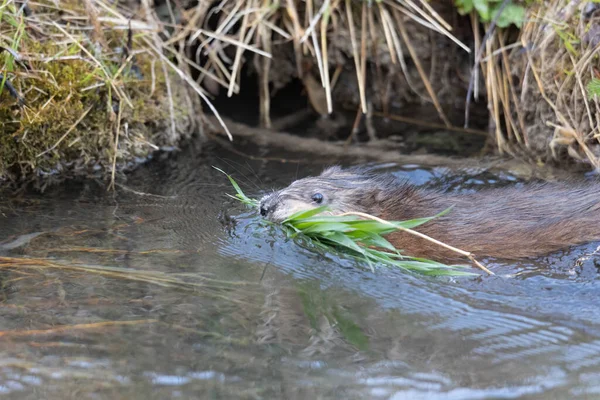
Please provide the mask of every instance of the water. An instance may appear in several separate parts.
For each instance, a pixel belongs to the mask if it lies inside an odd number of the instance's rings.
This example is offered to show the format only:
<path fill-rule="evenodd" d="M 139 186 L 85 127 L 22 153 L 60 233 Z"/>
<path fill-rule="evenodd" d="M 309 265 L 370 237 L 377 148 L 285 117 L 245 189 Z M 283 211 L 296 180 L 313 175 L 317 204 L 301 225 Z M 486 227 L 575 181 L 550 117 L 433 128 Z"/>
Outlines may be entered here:
<path fill-rule="evenodd" d="M 13 399 L 61 398 L 160 399 L 168 398 L 403 399 L 551 399 L 600 397 L 600 259 L 593 255 L 596 245 L 581 246 L 533 262 L 508 264 L 488 262 L 499 276 L 462 279 L 426 278 L 388 269 L 370 270 L 333 255 L 318 255 L 285 239 L 278 229 L 263 224 L 255 214 L 224 195 L 233 191 L 225 177 L 210 167 L 214 165 L 233 173 L 248 194 L 256 196 L 271 188 L 283 186 L 296 177 L 317 173 L 328 160 L 315 159 L 305 163 L 280 162 L 290 155 L 270 153 L 267 149 L 238 148 L 265 159 L 250 159 L 220 147 L 192 147 L 139 168 L 113 195 L 94 182 L 57 187 L 44 195 L 29 194 L 0 200 L 0 347 L 0 395 Z M 520 184 L 509 174 L 494 175 L 479 171 L 462 171 L 459 175 L 445 168 L 425 169 L 414 165 L 391 168 L 415 183 L 443 185 L 447 190 L 473 190 L 479 187 Z"/>

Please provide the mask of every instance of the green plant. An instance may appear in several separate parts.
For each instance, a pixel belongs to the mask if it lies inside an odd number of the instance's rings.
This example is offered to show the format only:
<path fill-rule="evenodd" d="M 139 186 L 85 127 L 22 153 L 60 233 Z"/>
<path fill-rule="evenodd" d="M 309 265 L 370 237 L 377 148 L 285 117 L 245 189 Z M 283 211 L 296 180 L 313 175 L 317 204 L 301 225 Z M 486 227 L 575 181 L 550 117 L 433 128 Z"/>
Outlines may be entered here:
<path fill-rule="evenodd" d="M 591 100 L 594 96 L 600 96 L 600 79 L 596 78 L 593 78 L 587 85 L 587 92 L 588 96 Z"/>
<path fill-rule="evenodd" d="M 475 10 L 479 16 L 482 22 L 491 22 L 496 16 L 503 4 L 503 0 L 455 0 L 455 4 L 457 7 L 460 14 L 465 15 Z M 525 6 L 516 3 L 512 0 L 510 0 L 504 7 L 496 22 L 498 27 L 503 28 L 510 26 L 512 24 L 520 28 L 522 25 L 525 15 Z"/>

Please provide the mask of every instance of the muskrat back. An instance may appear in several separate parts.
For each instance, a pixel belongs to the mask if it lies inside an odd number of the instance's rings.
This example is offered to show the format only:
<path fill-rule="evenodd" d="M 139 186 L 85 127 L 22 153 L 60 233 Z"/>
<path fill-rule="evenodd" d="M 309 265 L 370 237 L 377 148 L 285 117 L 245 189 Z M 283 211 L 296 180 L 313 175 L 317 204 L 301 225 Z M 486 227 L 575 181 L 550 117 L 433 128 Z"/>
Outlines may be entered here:
<path fill-rule="evenodd" d="M 418 227 L 418 231 L 448 244 L 478 255 L 509 259 L 539 256 L 573 245 L 600 240 L 600 183 L 552 183 L 530 184 L 520 187 L 485 189 L 475 193 L 447 193 L 437 190 L 418 188 L 389 174 L 375 174 L 363 168 L 342 169 L 338 167 L 327 168 L 320 176 L 306 178 L 295 181 L 288 187 L 265 196 L 259 203 L 260 214 L 273 221 L 279 222 L 296 212 L 327 204 L 332 215 L 347 212 L 363 212 L 388 220 L 404 220 L 432 216 L 450 207 L 452 212 Z M 403 232 L 394 232 L 388 236 L 388 240 L 407 255 L 445 260 L 455 259 L 456 255 L 435 244 Z"/>

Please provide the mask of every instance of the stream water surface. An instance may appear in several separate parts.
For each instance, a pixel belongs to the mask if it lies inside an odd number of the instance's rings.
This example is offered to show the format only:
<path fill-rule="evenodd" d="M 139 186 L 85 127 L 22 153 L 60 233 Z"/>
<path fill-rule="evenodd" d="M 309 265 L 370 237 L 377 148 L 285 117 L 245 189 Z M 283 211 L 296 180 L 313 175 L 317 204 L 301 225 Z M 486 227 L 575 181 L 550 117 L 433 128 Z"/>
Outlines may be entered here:
<path fill-rule="evenodd" d="M 254 399 L 511 399 L 600 398 L 600 262 L 595 245 L 578 247 L 534 261 L 510 264 L 484 260 L 498 275 L 464 278 L 428 278 L 386 268 L 371 270 L 335 255 L 315 253 L 287 239 L 278 228 L 264 224 L 254 211 L 224 196 L 234 191 L 225 177 L 211 167 L 216 166 L 232 173 L 248 194 L 257 197 L 298 177 L 314 174 L 334 160 L 305 157 L 299 164 L 264 149 L 242 149 L 263 158 L 248 158 L 215 145 L 193 146 L 138 168 L 114 193 L 93 182 L 63 185 L 41 195 L 33 193 L 0 197 L 0 397 L 10 399 L 106 399 L 229 398 Z M 446 190 L 470 191 L 489 186 L 520 184 L 513 176 L 474 170 L 456 172 L 445 168 L 422 168 L 414 166 L 392 166 L 391 171 L 419 185 L 440 185 Z"/>

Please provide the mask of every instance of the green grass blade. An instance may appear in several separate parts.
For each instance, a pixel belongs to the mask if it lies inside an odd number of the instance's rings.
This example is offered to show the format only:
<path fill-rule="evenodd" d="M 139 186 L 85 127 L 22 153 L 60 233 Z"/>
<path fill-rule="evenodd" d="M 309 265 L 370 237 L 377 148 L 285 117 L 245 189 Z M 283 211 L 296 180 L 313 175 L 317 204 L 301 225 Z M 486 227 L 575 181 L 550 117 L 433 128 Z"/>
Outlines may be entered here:
<path fill-rule="evenodd" d="M 302 230 L 304 234 L 308 235 L 321 233 L 332 232 L 342 232 L 347 233 L 354 229 L 346 224 L 340 223 L 331 222 L 329 223 L 314 223 L 310 226 L 306 228 L 302 228 L 300 224 L 296 225 L 297 228 Z"/>
<path fill-rule="evenodd" d="M 236 191 L 236 195 L 237 199 L 243 202 L 248 205 L 254 206 L 258 206 L 258 200 L 247 197 L 243 192 L 235 180 L 228 174 L 222 170 L 214 166 L 213 167 L 214 169 L 226 175 L 229 180 Z"/>
<path fill-rule="evenodd" d="M 284 219 L 283 224 L 287 223 L 296 222 L 300 222 L 300 220 L 303 220 L 318 214 L 327 210 L 329 208 L 326 206 L 322 206 L 307 210 L 297 212 L 293 214 L 285 220 Z"/>

